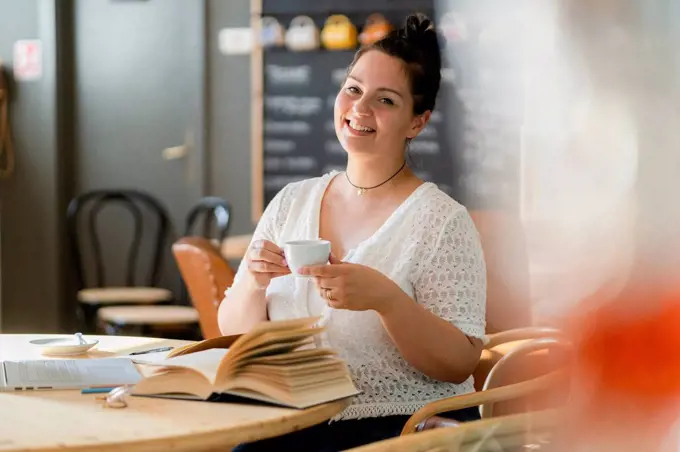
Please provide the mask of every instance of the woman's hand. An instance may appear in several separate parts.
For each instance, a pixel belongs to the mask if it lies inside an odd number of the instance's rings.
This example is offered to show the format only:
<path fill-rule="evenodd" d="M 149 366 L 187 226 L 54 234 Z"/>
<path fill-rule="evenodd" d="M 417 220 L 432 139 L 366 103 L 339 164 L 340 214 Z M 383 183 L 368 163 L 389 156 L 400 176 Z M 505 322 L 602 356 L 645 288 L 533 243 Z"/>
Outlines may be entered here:
<path fill-rule="evenodd" d="M 331 256 L 329 265 L 312 266 L 301 269 L 299 274 L 313 276 L 322 298 L 326 300 L 328 305 L 336 309 L 343 309 L 356 311 L 373 310 L 383 314 L 393 306 L 392 302 L 403 298 L 404 293 L 399 286 L 386 276 L 378 271 L 366 266 L 350 263 L 345 263 Z"/>
<path fill-rule="evenodd" d="M 275 244 L 267 240 L 259 240 L 252 243 L 246 257 L 248 272 L 257 289 L 263 289 L 267 288 L 272 279 L 276 277 L 285 275 L 291 273 L 284 257 L 282 249 Z"/>

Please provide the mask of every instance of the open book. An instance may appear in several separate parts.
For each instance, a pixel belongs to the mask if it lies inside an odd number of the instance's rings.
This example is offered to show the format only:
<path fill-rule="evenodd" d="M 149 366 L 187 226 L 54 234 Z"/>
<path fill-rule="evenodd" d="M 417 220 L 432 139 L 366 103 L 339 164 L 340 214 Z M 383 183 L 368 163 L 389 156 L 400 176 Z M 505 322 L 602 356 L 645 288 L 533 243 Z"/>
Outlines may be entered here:
<path fill-rule="evenodd" d="M 152 371 L 136 384 L 132 393 L 138 395 L 205 400 L 214 400 L 221 395 L 255 400 L 300 409 L 355 395 L 359 392 L 353 383 L 345 363 L 330 348 L 315 348 L 314 337 L 325 329 L 315 326 L 316 317 L 283 321 L 263 322 L 244 335 L 221 337 L 202 341 L 173 350 L 166 360 L 148 363 Z"/>

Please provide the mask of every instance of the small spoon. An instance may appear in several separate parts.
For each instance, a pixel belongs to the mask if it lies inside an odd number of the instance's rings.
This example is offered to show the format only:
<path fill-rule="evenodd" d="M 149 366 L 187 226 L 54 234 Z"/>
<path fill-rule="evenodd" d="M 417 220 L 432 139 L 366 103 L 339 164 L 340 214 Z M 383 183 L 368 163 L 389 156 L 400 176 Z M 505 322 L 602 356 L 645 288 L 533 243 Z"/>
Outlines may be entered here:
<path fill-rule="evenodd" d="M 78 332 L 79 333 L 75 333 L 75 337 L 76 336 L 78 340 L 80 345 L 87 345 L 87 343 L 84 338 L 83 339 L 82 333 Z"/>

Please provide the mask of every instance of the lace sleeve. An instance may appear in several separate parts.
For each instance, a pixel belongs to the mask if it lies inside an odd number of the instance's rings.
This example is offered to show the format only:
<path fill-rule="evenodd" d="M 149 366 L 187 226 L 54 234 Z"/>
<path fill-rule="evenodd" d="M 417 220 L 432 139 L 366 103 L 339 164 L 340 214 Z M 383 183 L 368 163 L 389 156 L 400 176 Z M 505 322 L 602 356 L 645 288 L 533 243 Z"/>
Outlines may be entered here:
<path fill-rule="evenodd" d="M 256 227 L 251 240 L 251 245 L 254 241 L 261 240 L 268 240 L 272 242 L 277 243 L 279 235 L 285 221 L 287 214 L 290 197 L 291 188 L 289 184 L 277 193 L 277 194 L 267 206 Z M 236 285 L 241 279 L 246 271 L 246 259 L 242 259 L 237 270 L 232 286 Z M 225 295 L 229 292 L 228 288 Z"/>
<path fill-rule="evenodd" d="M 450 322 L 466 335 L 483 339 L 485 332 L 486 290 L 486 270 L 482 248 L 477 231 L 467 209 L 460 209 L 445 223 L 432 249 L 427 252 L 414 282 L 416 300 L 439 317 Z"/>

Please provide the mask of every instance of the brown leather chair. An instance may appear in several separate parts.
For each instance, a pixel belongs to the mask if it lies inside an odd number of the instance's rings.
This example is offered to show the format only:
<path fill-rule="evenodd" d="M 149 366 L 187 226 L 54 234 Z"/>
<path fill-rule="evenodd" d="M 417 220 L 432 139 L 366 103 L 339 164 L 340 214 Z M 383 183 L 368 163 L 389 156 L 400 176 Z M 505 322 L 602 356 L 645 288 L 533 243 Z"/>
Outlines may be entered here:
<path fill-rule="evenodd" d="M 202 237 L 184 237 L 175 242 L 172 247 L 172 251 L 193 304 L 199 315 L 199 321 L 203 337 L 207 339 L 221 336 L 218 325 L 218 308 L 226 290 L 233 282 L 235 275 L 234 271 L 220 253 L 219 249 L 213 245 L 211 241 Z"/>

